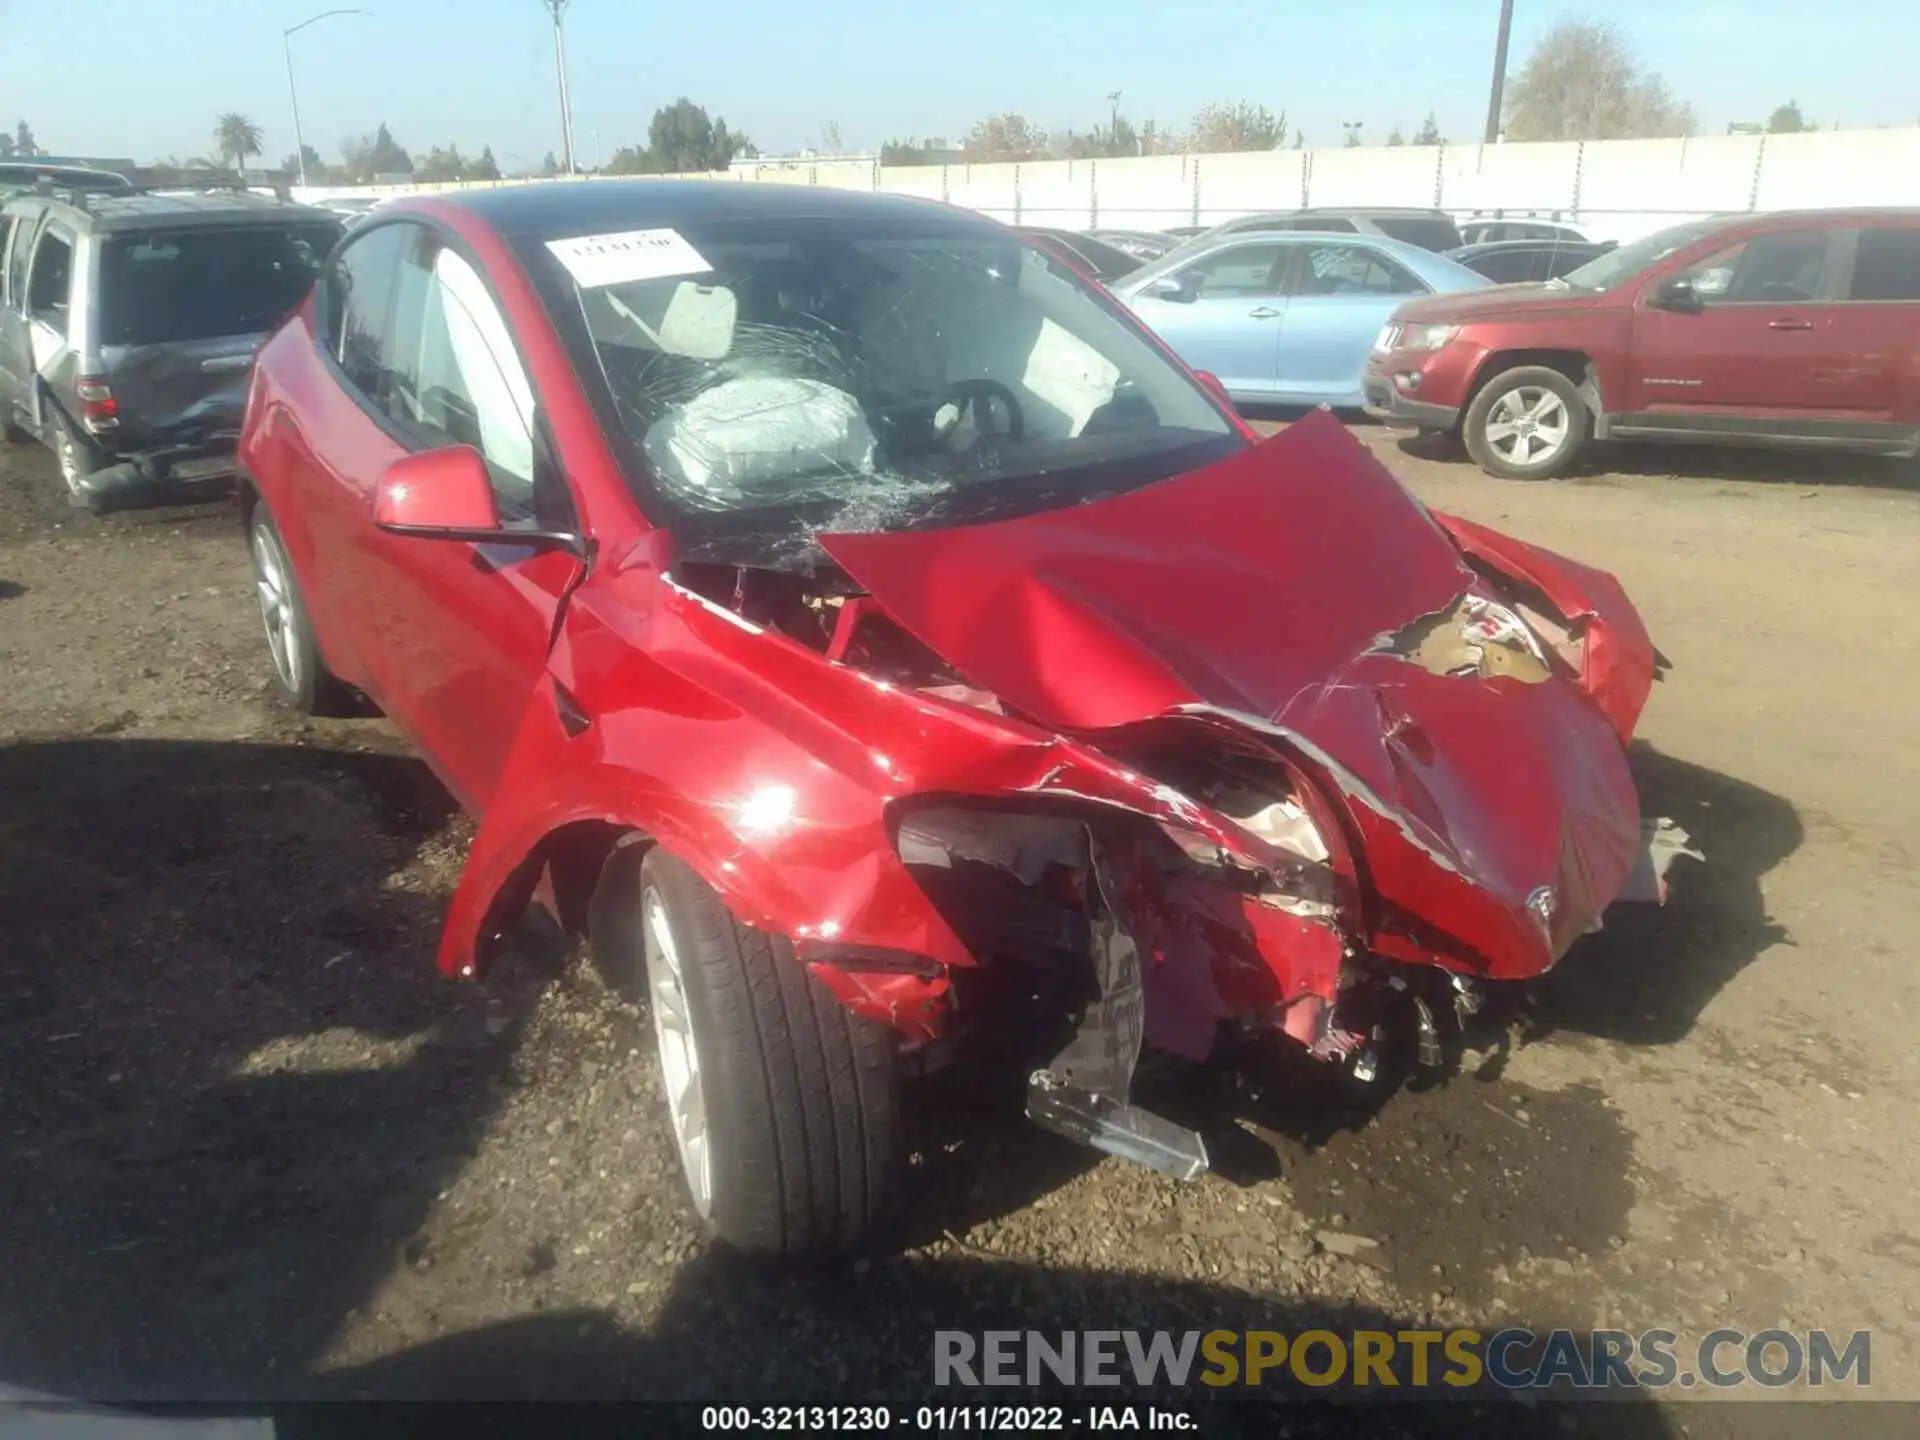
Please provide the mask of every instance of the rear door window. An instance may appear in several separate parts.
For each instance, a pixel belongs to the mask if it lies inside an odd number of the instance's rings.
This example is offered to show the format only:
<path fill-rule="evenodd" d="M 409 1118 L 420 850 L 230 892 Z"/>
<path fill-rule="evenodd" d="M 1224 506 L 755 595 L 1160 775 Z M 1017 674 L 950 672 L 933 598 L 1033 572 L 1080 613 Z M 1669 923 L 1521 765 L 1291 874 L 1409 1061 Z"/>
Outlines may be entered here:
<path fill-rule="evenodd" d="M 254 225 L 224 229 L 178 229 L 112 236 L 103 247 L 101 261 L 100 339 L 107 346 L 141 346 L 251 335 L 266 332 L 302 301 L 338 231 L 332 225 Z"/>
<path fill-rule="evenodd" d="M 1912 229 L 1874 229 L 1859 231 L 1849 298 L 1856 301 L 1920 301 L 1920 228 Z"/>
<path fill-rule="evenodd" d="M 73 250 L 70 240 L 64 236 L 50 231 L 43 234 L 35 250 L 29 279 L 27 312 L 31 318 L 46 324 L 63 336 L 67 334 Z"/>
<path fill-rule="evenodd" d="M 1299 296 L 1381 296 L 1426 294 L 1426 287 L 1405 270 L 1379 252 L 1361 244 L 1329 244 L 1297 247 L 1300 253 L 1288 289 Z"/>
<path fill-rule="evenodd" d="M 1518 283 L 1534 279 L 1536 251 L 1503 251 L 1485 254 L 1474 260 L 1471 267 L 1497 284 Z"/>
<path fill-rule="evenodd" d="M 1195 262 L 1180 272 L 1199 299 L 1237 298 L 1278 294 L 1276 271 L 1287 247 L 1278 243 L 1248 243 L 1231 246 Z"/>

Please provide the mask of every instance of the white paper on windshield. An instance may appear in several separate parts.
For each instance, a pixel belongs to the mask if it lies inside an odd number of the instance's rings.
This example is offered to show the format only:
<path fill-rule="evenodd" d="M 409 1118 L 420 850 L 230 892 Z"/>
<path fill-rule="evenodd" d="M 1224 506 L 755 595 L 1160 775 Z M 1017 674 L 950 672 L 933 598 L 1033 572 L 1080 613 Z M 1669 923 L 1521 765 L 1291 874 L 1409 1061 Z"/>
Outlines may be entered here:
<path fill-rule="evenodd" d="M 650 229 L 546 241 L 548 250 L 563 264 L 580 288 L 587 289 L 657 278 L 709 273 L 713 269 L 686 239 L 673 229 Z"/>

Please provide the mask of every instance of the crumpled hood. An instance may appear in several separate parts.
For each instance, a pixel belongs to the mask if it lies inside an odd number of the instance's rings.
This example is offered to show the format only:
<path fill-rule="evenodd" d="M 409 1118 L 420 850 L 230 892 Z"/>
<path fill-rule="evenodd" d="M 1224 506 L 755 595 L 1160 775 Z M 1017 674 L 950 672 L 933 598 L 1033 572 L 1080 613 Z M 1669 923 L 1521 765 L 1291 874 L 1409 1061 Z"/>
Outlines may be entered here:
<path fill-rule="evenodd" d="M 1575 683 L 1439 674 L 1387 649 L 1388 638 L 1486 588 L 1442 526 L 1329 414 L 1315 414 L 1274 437 L 1211 466 L 1107 500 L 1008 521 L 927 531 L 820 536 L 821 546 L 901 624 L 1013 709 L 1061 730 L 1097 732 L 1198 706 L 1232 713 L 1304 751 L 1349 810 L 1376 902 L 1368 926 L 1380 949 L 1445 950 L 1438 933 L 1466 946 L 1461 962 L 1511 975 L 1545 970 L 1617 892 L 1632 865 L 1639 833 L 1638 806 L 1618 736 Z"/>

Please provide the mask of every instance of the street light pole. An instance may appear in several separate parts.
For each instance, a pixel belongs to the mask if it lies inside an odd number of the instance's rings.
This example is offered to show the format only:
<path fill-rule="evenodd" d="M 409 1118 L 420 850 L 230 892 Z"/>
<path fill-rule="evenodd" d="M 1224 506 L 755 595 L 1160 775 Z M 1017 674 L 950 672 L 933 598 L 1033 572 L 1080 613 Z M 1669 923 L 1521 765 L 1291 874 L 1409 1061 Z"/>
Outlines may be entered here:
<path fill-rule="evenodd" d="M 1484 136 L 1485 143 L 1494 144 L 1500 140 L 1504 85 L 1507 64 L 1513 8 L 1513 0 L 1502 0 L 1488 110 Z"/>
<path fill-rule="evenodd" d="M 354 8 L 343 8 L 321 12 L 283 31 L 283 43 L 289 86 L 291 108 L 296 138 L 296 155 L 301 187 L 306 188 L 308 181 L 305 164 L 305 148 L 297 97 L 297 89 L 291 51 L 291 35 L 321 20 L 340 15 L 371 15 L 371 11 Z"/>
<path fill-rule="evenodd" d="M 563 30 L 563 16 L 571 0 L 542 0 L 553 19 L 556 63 L 563 130 L 565 172 L 571 176 L 576 173 L 573 131 L 565 61 Z"/>

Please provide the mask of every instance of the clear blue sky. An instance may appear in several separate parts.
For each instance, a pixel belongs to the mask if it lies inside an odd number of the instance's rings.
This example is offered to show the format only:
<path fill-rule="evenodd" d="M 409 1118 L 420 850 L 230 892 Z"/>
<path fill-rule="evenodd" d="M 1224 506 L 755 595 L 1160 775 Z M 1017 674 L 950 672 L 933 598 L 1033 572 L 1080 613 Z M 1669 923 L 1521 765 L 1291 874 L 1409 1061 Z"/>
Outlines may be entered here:
<path fill-rule="evenodd" d="M 1397 123 L 1412 131 L 1431 107 L 1447 136 L 1470 139 L 1482 125 L 1498 0 L 1368 0 L 1363 5 L 1275 0 L 964 0 L 946 5 L 860 0 L 806 6 L 791 0 L 573 0 L 567 23 L 577 143 L 584 164 L 643 134 L 654 107 L 685 93 L 770 150 L 798 148 L 833 120 L 850 148 L 869 148 L 894 135 L 959 137 L 986 111 L 1016 109 L 1040 126 L 1088 128 L 1106 116 L 1106 92 L 1120 89 L 1125 114 L 1179 124 L 1207 101 L 1249 99 L 1286 112 L 1313 145 L 1339 143 L 1341 121 L 1360 119 L 1375 141 Z M 294 149 L 280 32 L 337 0 L 0 0 L 1 124 L 25 116 L 45 150 L 149 159 L 206 152 L 216 112 L 237 109 L 263 126 L 270 164 Z M 374 16 L 329 18 L 293 38 L 306 139 L 333 160 L 341 137 L 385 122 L 411 151 L 453 141 L 470 153 L 490 142 L 504 168 L 559 148 L 550 27 L 540 0 L 359 0 Z M 1538 34 L 1567 12 L 1610 16 L 1713 134 L 1795 97 L 1816 121 L 1854 126 L 1920 123 L 1920 7 L 1911 0 L 1607 0 L 1607 4 L 1517 0 L 1514 69 Z"/>

